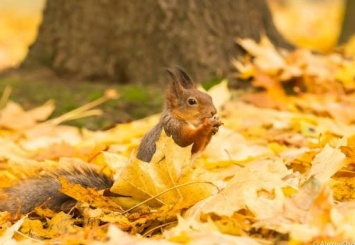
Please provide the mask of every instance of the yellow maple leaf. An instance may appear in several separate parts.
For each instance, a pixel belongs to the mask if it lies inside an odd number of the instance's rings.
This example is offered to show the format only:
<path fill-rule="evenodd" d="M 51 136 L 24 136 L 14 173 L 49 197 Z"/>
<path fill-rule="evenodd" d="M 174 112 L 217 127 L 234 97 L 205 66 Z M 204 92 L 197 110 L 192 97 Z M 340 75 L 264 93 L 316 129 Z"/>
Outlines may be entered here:
<path fill-rule="evenodd" d="M 291 173 L 281 161 L 264 160 L 262 161 L 255 161 L 240 169 L 228 183 L 226 187 L 221 192 L 205 201 L 200 212 L 207 214 L 209 213 L 221 216 L 232 216 L 234 213 L 244 209 L 248 209 L 258 218 L 263 218 L 272 217 L 281 210 L 285 197 L 282 188 L 289 185 L 282 179 Z"/>
<path fill-rule="evenodd" d="M 179 201 L 183 202 L 188 206 L 211 195 L 216 192 L 217 188 L 210 183 L 205 182 L 208 180 L 201 180 L 194 170 L 191 164 L 191 146 L 185 147 L 180 147 L 169 137 L 163 133 L 157 143 L 157 150 L 150 163 L 140 161 L 133 155 L 128 164 L 121 171 L 111 190 L 112 192 L 131 197 L 132 198 L 122 198 L 120 204 L 126 208 L 131 208 L 145 202 L 152 207 L 158 207 L 164 204 L 175 204 Z"/>

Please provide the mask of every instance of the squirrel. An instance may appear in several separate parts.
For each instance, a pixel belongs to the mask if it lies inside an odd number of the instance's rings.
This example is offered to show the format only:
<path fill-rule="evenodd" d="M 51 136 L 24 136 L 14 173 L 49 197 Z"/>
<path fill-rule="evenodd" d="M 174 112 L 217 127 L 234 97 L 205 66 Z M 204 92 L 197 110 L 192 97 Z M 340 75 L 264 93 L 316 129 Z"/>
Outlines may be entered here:
<path fill-rule="evenodd" d="M 194 83 L 188 74 L 180 68 L 176 67 L 176 72 L 170 69 L 166 70 L 171 77 L 171 85 L 166 93 L 165 105 L 165 109 L 162 114 L 159 123 L 150 131 L 144 136 L 138 149 L 137 158 L 146 162 L 150 162 L 156 150 L 155 142 L 157 141 L 163 129 L 168 136 L 173 138 L 174 142 L 181 147 L 185 147 L 193 144 L 191 153 L 193 155 L 204 150 L 210 141 L 212 136 L 218 132 L 219 126 L 223 124 L 216 115 L 217 111 L 213 103 L 211 96 L 196 89 Z"/>
<path fill-rule="evenodd" d="M 171 78 L 171 84 L 166 92 L 165 107 L 158 124 L 144 136 L 138 148 L 137 157 L 140 161 L 150 162 L 156 150 L 156 143 L 163 129 L 167 135 L 172 137 L 176 144 L 183 147 L 193 144 L 191 151 L 193 155 L 204 150 L 210 141 L 212 136 L 218 132 L 219 126 L 223 124 L 216 115 L 217 111 L 209 95 L 196 89 L 194 83 L 188 74 L 180 68 L 176 67 L 175 70 L 168 69 L 167 71 Z M 25 214 L 31 212 L 38 206 L 44 206 L 56 211 L 62 211 L 69 212 L 76 203 L 74 199 L 60 192 L 60 183 L 57 177 L 62 176 L 68 179 L 71 184 L 79 184 L 85 187 L 90 187 L 99 190 L 112 188 L 113 183 L 113 179 L 103 174 L 97 169 L 88 164 L 81 166 L 74 166 L 69 169 L 61 169 L 51 172 L 39 177 L 34 177 L 22 180 L 18 184 L 3 189 L 0 193 L 0 211 L 8 211 L 14 214 L 18 212 Z"/>

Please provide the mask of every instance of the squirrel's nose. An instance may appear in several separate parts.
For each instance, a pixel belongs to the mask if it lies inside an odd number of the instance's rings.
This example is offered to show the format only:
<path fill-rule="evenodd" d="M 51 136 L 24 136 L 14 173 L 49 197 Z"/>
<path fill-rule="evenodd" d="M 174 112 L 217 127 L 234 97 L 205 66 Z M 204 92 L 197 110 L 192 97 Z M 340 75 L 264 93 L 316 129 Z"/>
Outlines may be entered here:
<path fill-rule="evenodd" d="M 213 108 L 211 111 L 211 116 L 214 116 L 217 112 L 216 108 Z"/>

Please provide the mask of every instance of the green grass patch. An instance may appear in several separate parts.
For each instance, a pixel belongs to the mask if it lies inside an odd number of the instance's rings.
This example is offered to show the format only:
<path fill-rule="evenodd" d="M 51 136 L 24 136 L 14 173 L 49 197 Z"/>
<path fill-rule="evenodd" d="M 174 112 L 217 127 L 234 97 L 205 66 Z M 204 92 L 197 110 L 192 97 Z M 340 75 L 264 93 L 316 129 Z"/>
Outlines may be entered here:
<path fill-rule="evenodd" d="M 216 77 L 210 80 L 204 81 L 201 84 L 204 89 L 208 90 L 212 87 L 220 83 L 223 80 L 220 78 Z"/>
<path fill-rule="evenodd" d="M 58 80 L 51 81 L 47 80 L 28 80 L 15 77 L 0 77 L 0 94 L 7 85 L 12 88 L 10 99 L 20 104 L 26 109 L 30 109 L 40 105 L 49 100 L 55 101 L 56 108 L 51 118 L 58 116 L 77 108 L 104 95 L 106 89 L 116 89 L 120 95 L 119 99 L 109 101 L 98 107 L 104 112 L 102 116 L 82 119 L 69 122 L 67 124 L 94 129 L 100 129 L 109 127 L 115 124 L 135 120 L 161 111 L 164 89 L 161 91 L 152 86 L 140 86 L 100 83 L 85 82 L 74 82 Z"/>

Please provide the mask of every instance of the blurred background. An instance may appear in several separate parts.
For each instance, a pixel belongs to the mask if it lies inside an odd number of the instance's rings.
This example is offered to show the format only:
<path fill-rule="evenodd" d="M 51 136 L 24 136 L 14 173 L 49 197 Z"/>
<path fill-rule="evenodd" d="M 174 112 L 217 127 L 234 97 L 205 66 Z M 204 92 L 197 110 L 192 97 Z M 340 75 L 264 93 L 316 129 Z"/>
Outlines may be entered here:
<path fill-rule="evenodd" d="M 17 0 L 1 0 L 0 5 L 0 70 L 11 67 L 17 66 L 25 57 L 28 51 L 28 47 L 36 38 L 38 27 L 42 19 L 42 11 L 46 0 L 33 0 L 29 1 Z"/>
<path fill-rule="evenodd" d="M 266 26 L 264 18 L 247 11 L 238 12 L 241 3 L 248 10 L 254 6 L 265 5 L 264 1 L 237 1 L 233 10 L 225 9 L 218 16 L 224 23 L 230 19 L 223 19 L 228 11 L 239 25 L 220 29 L 216 39 L 212 34 L 213 46 L 200 46 L 206 40 L 198 40 L 204 33 L 193 36 L 194 31 L 184 34 L 189 24 L 184 22 L 188 18 L 183 17 L 182 21 L 172 22 L 163 35 L 149 41 L 155 47 L 144 50 L 136 50 L 136 47 L 147 46 L 145 36 L 157 33 L 153 28 L 149 34 L 140 26 L 134 26 L 132 36 L 129 32 L 136 19 L 150 18 L 150 11 L 138 1 L 132 3 L 103 1 L 94 6 L 89 2 L 68 2 L 61 0 L 51 2 L 47 17 L 49 25 L 43 29 L 41 42 L 37 42 L 30 60 L 43 61 L 45 69 L 31 70 L 22 73 L 15 69 L 25 60 L 31 44 L 35 42 L 45 6 L 46 0 L 0 0 L 0 95 L 6 86 L 12 87 L 11 99 L 19 103 L 25 108 L 32 108 L 51 99 L 56 102 L 56 110 L 53 116 L 58 116 L 102 96 L 108 87 L 117 89 L 121 96 L 119 100 L 105 104 L 102 108 L 106 113 L 98 120 L 79 120 L 73 124 L 93 128 L 107 128 L 115 123 L 131 121 L 161 111 L 164 83 L 159 83 L 158 78 L 164 77 L 164 68 L 168 60 L 180 64 L 185 62 L 184 66 L 197 81 L 213 84 L 224 78 L 225 73 L 211 70 L 223 63 L 212 55 L 222 54 L 227 56 L 224 61 L 227 66 L 233 58 L 241 54 L 229 52 L 237 46 L 234 41 L 238 36 L 232 32 L 240 29 L 251 30 L 258 35 L 263 33 L 257 26 L 262 20 Z M 267 0 L 273 21 L 280 34 L 290 43 L 297 47 L 306 48 L 319 52 L 327 53 L 333 51 L 339 40 L 347 3 L 353 1 L 337 0 Z M 167 13 L 174 7 L 173 16 L 185 15 L 190 9 L 181 9 L 181 6 L 173 6 L 173 1 L 158 6 L 168 20 Z M 209 2 L 209 7 L 220 4 L 213 1 L 200 2 L 201 6 Z M 197 29 L 206 26 L 202 18 Z M 158 50 L 164 43 L 168 45 L 166 50 Z M 153 82 L 151 84 L 143 81 L 134 82 L 142 78 Z M 132 12 L 127 12 L 128 5 L 134 5 Z M 122 62 L 117 56 L 125 51 Z M 155 1 L 150 1 L 150 6 L 157 8 Z M 211 15 L 215 14 L 214 8 L 210 8 Z M 45 48 L 53 44 L 53 50 Z M 158 66 L 153 72 L 150 66 Z M 146 11 L 145 15 L 139 16 L 142 11 Z M 128 75 L 136 75 L 129 80 Z M 116 8 L 111 10 L 109 3 Z M 142 22 L 143 28 L 148 24 Z M 207 81 L 203 80 L 212 74 Z M 122 19 L 118 17 L 127 14 Z M 234 5 L 234 1 L 227 4 Z M 265 14 L 264 9 L 259 12 Z M 123 11 L 120 15 L 117 11 Z M 192 58 L 197 57 L 197 61 Z M 257 27 L 253 28 L 254 23 Z"/>
<path fill-rule="evenodd" d="M 344 0 L 299 0 L 295 1 L 285 0 L 268 0 L 275 24 L 278 29 L 288 41 L 300 47 L 310 48 L 319 51 L 326 52 L 332 49 L 336 43 L 339 35 L 344 12 Z M 33 0 L 29 1 L 19 0 L 1 0 L 0 5 L 0 70 L 12 67 L 16 67 L 25 57 L 28 51 L 28 47 L 36 38 L 38 27 L 42 19 L 42 11 L 45 4 L 45 0 Z"/>

